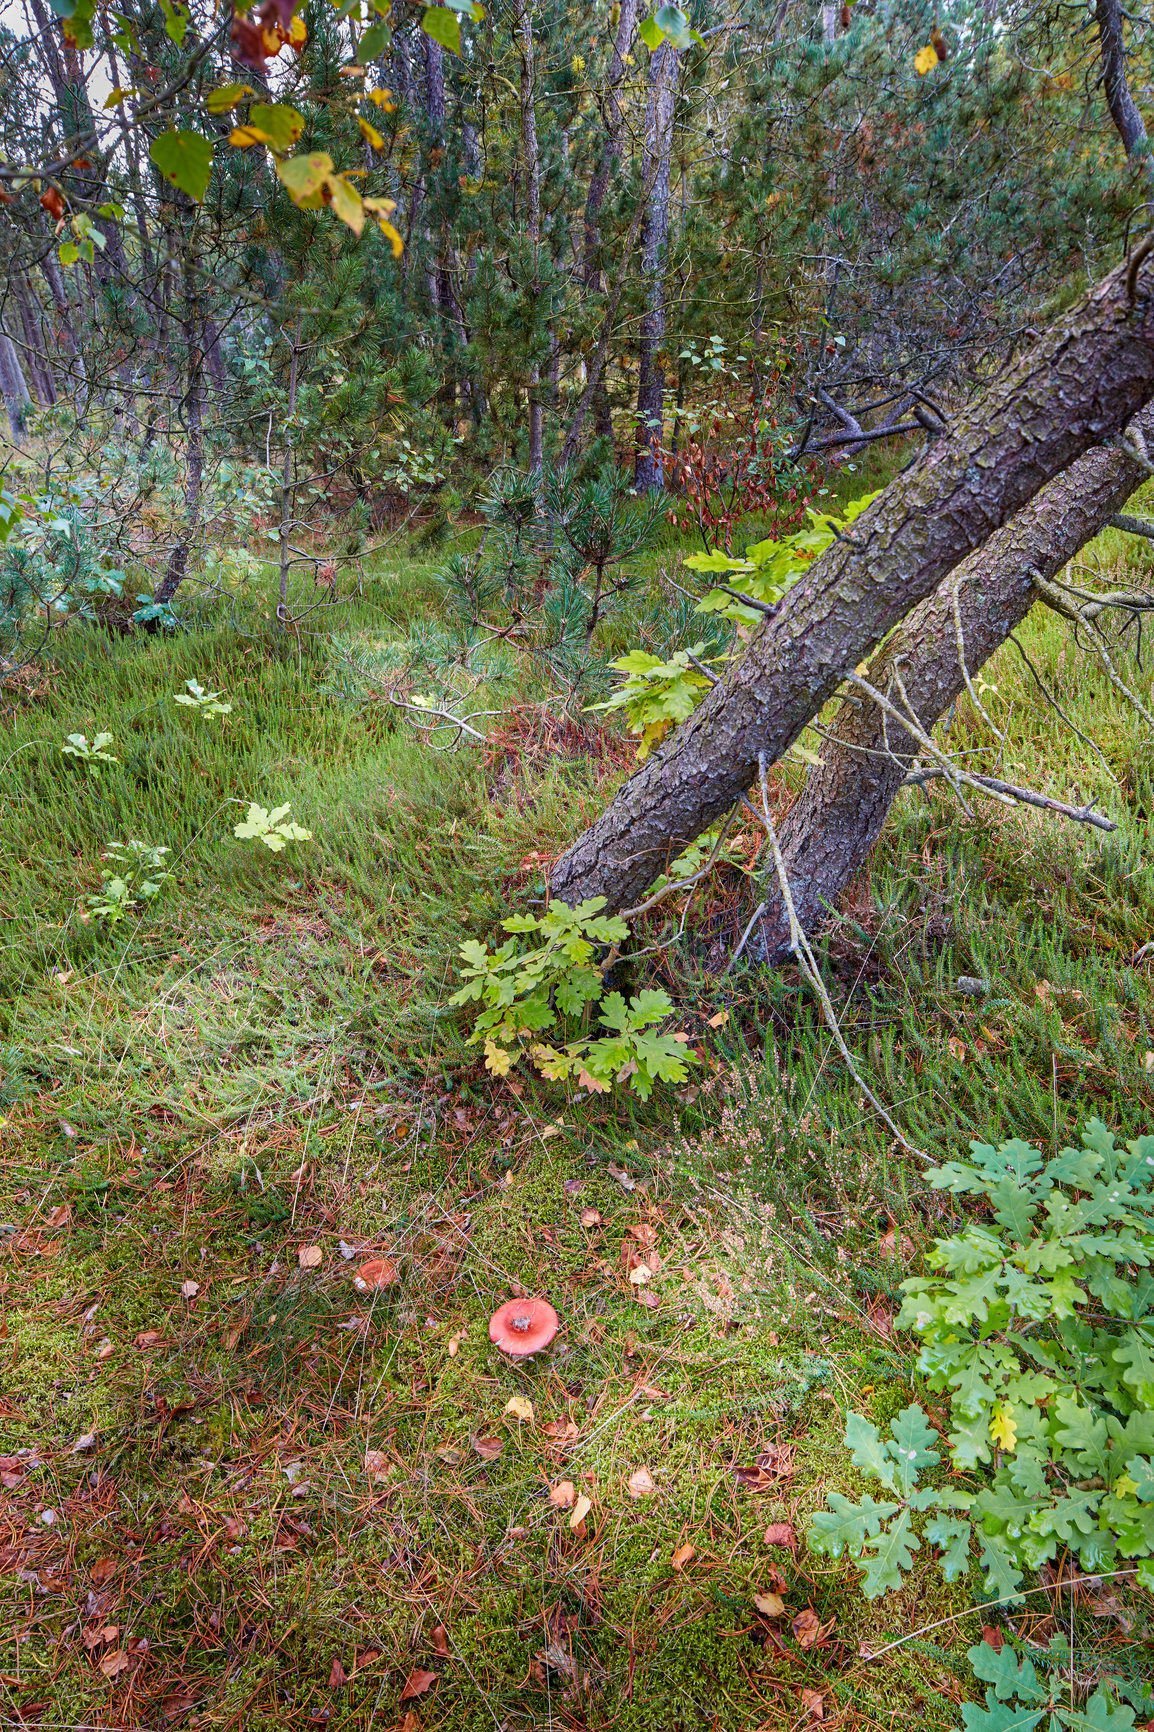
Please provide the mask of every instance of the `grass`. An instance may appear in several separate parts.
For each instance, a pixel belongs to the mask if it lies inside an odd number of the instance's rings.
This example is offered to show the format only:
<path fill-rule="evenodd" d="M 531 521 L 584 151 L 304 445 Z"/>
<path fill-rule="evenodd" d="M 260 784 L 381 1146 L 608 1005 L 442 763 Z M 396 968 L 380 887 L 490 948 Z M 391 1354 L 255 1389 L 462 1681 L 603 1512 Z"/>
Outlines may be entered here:
<path fill-rule="evenodd" d="M 724 874 L 693 938 L 657 965 L 706 1061 L 682 1097 L 590 1101 L 531 1078 L 490 1079 L 447 1006 L 461 937 L 486 937 L 606 799 L 630 760 L 618 736 L 551 721 L 531 676 L 495 665 L 479 696 L 506 711 L 485 747 L 438 756 L 372 687 L 372 657 L 435 616 L 429 565 L 400 559 L 350 607 L 310 616 L 311 634 L 271 637 L 255 599 L 174 639 L 64 635 L 34 697 L 12 701 L 3 738 L 0 1229 L 0 1425 L 6 1717 L 10 1724 L 233 1727 L 751 1729 L 801 1726 L 819 1697 L 827 1726 L 955 1728 L 974 1687 L 964 1653 L 989 1621 L 977 1578 L 947 1587 L 922 1553 L 902 1593 L 866 1603 L 850 1568 L 764 1536 L 798 1535 L 830 1489 L 861 1489 L 840 1438 L 851 1407 L 883 1423 L 919 1393 L 909 1342 L 892 1333 L 897 1283 L 917 1265 L 944 1206 L 864 1107 L 795 972 L 718 974 L 709 947 L 739 918 L 744 879 Z M 1055 625 L 1038 619 L 1022 640 L 1074 723 L 1095 736 L 1116 779 L 1058 721 L 1011 649 L 986 673 L 1012 779 L 1100 804 L 1123 822 L 1115 837 L 984 804 L 967 815 L 938 788 L 907 796 L 827 948 L 828 975 L 851 1047 L 916 1144 L 940 1158 L 975 1134 L 1064 1141 L 1092 1111 L 1131 1135 L 1151 1125 L 1150 759 L 1141 725 Z M 174 878 L 143 918 L 106 932 L 77 910 L 99 886 L 102 846 L 131 836 L 170 847 Z M 1130 1595 L 1127 1629 L 1077 1603 L 1077 1673 L 1150 1672 L 1149 1600 Z M 518 1290 L 548 1293 L 563 1319 L 552 1353 L 519 1367 L 489 1345 L 488 1314 Z M 249 800 L 291 806 L 315 838 L 277 855 L 231 835 Z M 96 774 L 59 754 L 65 734 L 106 728 L 120 762 Z M 233 714 L 209 724 L 171 702 L 189 677 L 226 692 Z M 351 1275 L 371 1255 L 391 1258 L 399 1279 L 364 1299 Z M 664 551 L 616 637 L 659 619 L 656 576 Z M 548 1492 L 567 1479 L 590 1506 L 576 1530 Z M 1095 554 L 1113 567 L 1138 556 L 1111 533 Z M 792 1623 L 811 1608 L 825 1634 L 805 1648 Z M 959 705 L 950 738 L 976 744 L 976 718 Z M 640 1253 L 658 1255 L 647 1286 L 627 1280 Z M 779 1592 L 788 1611 L 767 1620 L 752 1601 Z M 1047 1607 L 1016 1623 L 1046 1639 Z M 627 1482 L 643 1466 L 655 1490 L 634 1498 Z M 962 973 L 988 983 L 978 999 L 957 992 Z M 904 1640 L 876 1664 L 864 1651 Z"/>

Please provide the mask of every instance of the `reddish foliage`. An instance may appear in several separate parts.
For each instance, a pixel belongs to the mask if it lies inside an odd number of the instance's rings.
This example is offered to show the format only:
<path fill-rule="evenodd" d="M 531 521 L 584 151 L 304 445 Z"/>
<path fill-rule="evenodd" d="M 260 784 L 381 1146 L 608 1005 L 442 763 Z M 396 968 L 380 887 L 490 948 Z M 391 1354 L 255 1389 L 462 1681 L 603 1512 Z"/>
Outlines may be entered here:
<path fill-rule="evenodd" d="M 812 459 L 803 467 L 789 462 L 783 425 L 791 416 L 786 370 L 789 358 L 783 346 L 767 368 L 764 363 L 750 362 L 748 384 L 738 390 L 732 403 L 718 405 L 708 420 L 678 451 L 662 446 L 657 450 L 671 493 L 681 494 L 681 502 L 669 508 L 668 519 L 676 528 L 695 526 L 707 550 L 721 546 L 731 554 L 733 533 L 740 520 L 754 513 L 769 518 L 768 535 L 778 538 L 788 535 L 804 521 L 806 503 L 812 492 L 818 468 Z"/>

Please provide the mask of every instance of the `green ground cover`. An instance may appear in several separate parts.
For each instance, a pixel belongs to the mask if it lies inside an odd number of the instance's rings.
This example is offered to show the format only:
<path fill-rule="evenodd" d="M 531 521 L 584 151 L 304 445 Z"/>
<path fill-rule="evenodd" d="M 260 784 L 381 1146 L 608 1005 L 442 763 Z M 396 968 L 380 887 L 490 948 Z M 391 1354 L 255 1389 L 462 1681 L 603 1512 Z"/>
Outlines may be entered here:
<path fill-rule="evenodd" d="M 0 814 L 0 1317 L 4 1686 L 11 1722 L 64 1726 L 744 1729 L 805 1724 L 955 1728 L 976 1688 L 965 1655 L 984 1625 L 1072 1635 L 1078 1682 L 1151 1671 L 1150 1598 L 1107 1588 L 985 1611 L 978 1576 L 945 1587 L 923 1553 L 903 1590 L 868 1604 L 851 1566 L 807 1553 L 804 1524 L 830 1490 L 862 1490 L 840 1437 L 851 1408 L 883 1423 L 915 1397 L 944 1425 L 894 1324 L 897 1290 L 953 1207 L 868 1112 L 795 970 L 717 972 L 716 941 L 740 924 L 744 877 L 723 871 L 691 939 L 654 965 L 704 1059 L 689 1087 L 642 1104 L 484 1072 L 450 999 L 461 938 L 483 938 L 540 883 L 540 869 L 599 809 L 632 760 L 622 733 L 557 709 L 517 662 L 494 660 L 475 698 L 495 710 L 487 744 L 436 756 L 386 694 L 397 646 L 437 627 L 431 563 L 400 555 L 378 569 L 361 597 L 276 638 L 254 593 L 172 639 L 73 629 L 23 692 L 5 693 Z M 1141 724 L 1055 622 L 1033 619 L 1022 639 L 1071 721 L 1097 741 L 1104 763 L 1061 724 L 1011 646 L 987 672 L 984 699 L 1008 737 L 1001 774 L 1069 799 L 1093 799 L 1122 824 L 1114 836 L 983 803 L 966 812 L 938 787 L 907 795 L 825 952 L 829 986 L 857 1061 L 919 1147 L 941 1160 L 976 1135 L 1061 1144 L 1093 1112 L 1128 1136 L 1151 1129 L 1154 1043 L 1151 755 Z M 79 910 L 99 890 L 103 848 L 131 838 L 168 847 L 172 876 L 142 916 L 107 930 Z M 518 1368 L 489 1345 L 489 1312 L 518 1290 L 549 1295 L 563 1328 L 550 1354 Z M 291 807 L 315 838 L 276 854 L 232 834 L 250 801 Z M 602 647 L 613 654 L 660 618 L 663 551 Z M 59 752 L 67 734 L 107 730 L 118 761 L 95 770 Z M 232 713 L 208 722 L 172 701 L 190 678 L 225 694 Z M 379 1255 L 398 1278 L 367 1297 L 353 1287 L 355 1269 Z M 948 729 L 955 749 L 978 737 L 977 718 L 961 704 Z M 1108 534 L 1094 554 L 1111 566 L 1142 557 Z M 766 1617 L 753 1597 L 777 1594 L 786 1610 Z M 801 772 L 790 767 L 773 784 L 783 802 Z"/>

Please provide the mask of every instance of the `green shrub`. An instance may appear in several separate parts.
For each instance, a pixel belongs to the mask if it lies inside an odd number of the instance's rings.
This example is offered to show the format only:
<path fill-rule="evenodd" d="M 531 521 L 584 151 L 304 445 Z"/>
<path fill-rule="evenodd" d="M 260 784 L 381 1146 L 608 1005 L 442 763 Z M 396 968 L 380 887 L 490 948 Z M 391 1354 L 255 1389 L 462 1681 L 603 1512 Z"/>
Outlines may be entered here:
<path fill-rule="evenodd" d="M 928 1258 L 934 1274 L 906 1280 L 899 1323 L 922 1337 L 919 1367 L 932 1390 L 949 1392 L 952 1426 L 948 1441 L 952 1469 L 989 1468 L 980 1490 L 919 1488 L 921 1470 L 938 1462 L 937 1436 L 916 1406 L 894 1421 L 892 1442 L 855 1413 L 846 1427 L 854 1461 L 893 1495 L 883 1503 L 867 1497 L 856 1505 L 836 1493 L 814 1519 L 809 1544 L 834 1556 L 846 1549 L 864 1563 L 867 1596 L 897 1586 L 919 1546 L 911 1518 L 930 1513 L 924 1534 L 938 1549 L 947 1579 L 968 1570 L 973 1542 L 979 1546 L 988 1591 L 1008 1599 L 1030 1571 L 1068 1549 L 1087 1573 L 1120 1570 L 1133 1559 L 1138 1582 L 1154 1589 L 1154 1196 L 1154 1137 L 1142 1137 L 1120 1148 L 1102 1122 L 1091 1120 L 1079 1149 L 1066 1148 L 1049 1160 L 1019 1139 L 995 1147 L 974 1142 L 971 1161 L 950 1162 L 926 1175 L 932 1187 L 980 1199 L 989 1216 L 936 1243 Z"/>
<path fill-rule="evenodd" d="M 687 1035 L 663 1035 L 654 1027 L 672 1013 L 673 1005 L 664 991 L 645 990 L 626 1001 L 618 992 L 602 998 L 605 964 L 594 963 L 599 948 L 612 956 L 629 935 L 629 927 L 621 918 L 602 916 L 605 898 L 594 898 L 573 909 L 554 901 L 542 916 L 513 916 L 502 924 L 513 935 L 494 951 L 472 939 L 460 947 L 467 982 L 449 1001 L 455 1005 L 482 1003 L 469 1044 L 483 1043 L 487 1069 L 503 1077 L 525 1052 L 545 1077 L 560 1081 L 576 1075 L 580 1086 L 594 1092 L 608 1092 L 614 1083 L 629 1081 L 634 1091 L 647 1100 L 657 1079 L 682 1082 L 695 1055 L 687 1049 Z M 562 1021 L 580 1019 L 587 1029 L 592 1006 L 601 1000 L 599 1023 L 608 1031 L 604 1036 L 576 1038 L 560 1048 L 533 1038 Z M 540 941 L 530 946 L 518 940 L 531 935 Z"/>

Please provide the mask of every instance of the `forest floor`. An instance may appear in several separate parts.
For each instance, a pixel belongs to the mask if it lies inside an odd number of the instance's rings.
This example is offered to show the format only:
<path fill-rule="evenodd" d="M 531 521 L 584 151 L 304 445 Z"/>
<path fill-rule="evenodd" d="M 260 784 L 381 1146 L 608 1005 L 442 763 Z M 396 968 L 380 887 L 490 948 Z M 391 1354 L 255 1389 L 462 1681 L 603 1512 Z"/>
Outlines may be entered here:
<path fill-rule="evenodd" d="M 947 1587 L 923 1550 L 902 1592 L 866 1602 L 853 1566 L 807 1553 L 805 1522 L 831 1489 L 861 1490 L 841 1437 L 850 1409 L 884 1422 L 917 1395 L 943 1425 L 893 1324 L 898 1292 L 948 1211 L 857 1095 L 797 973 L 717 972 L 709 947 L 740 918 L 745 879 L 723 875 L 705 935 L 667 956 L 662 976 L 706 1056 L 693 1085 L 640 1104 L 486 1075 L 448 1003 L 461 938 L 490 936 L 549 858 L 599 810 L 631 759 L 627 740 L 588 721 L 562 728 L 529 683 L 507 689 L 489 746 L 436 757 L 389 704 L 348 674 L 348 644 L 404 639 L 436 610 L 429 566 L 416 557 L 383 563 L 363 598 L 276 642 L 256 605 L 169 640 L 75 629 L 3 715 L 0 1213 L 0 1677 L 6 1725 L 462 1729 L 865 1727 L 956 1728 L 974 1687 L 965 1650 L 1006 1612 L 983 1610 L 978 1576 Z M 938 787 L 906 796 L 828 951 L 830 987 L 860 1066 L 921 1148 L 942 1159 L 974 1136 L 1062 1143 L 1094 1111 L 1130 1136 L 1154 1127 L 1154 902 L 1149 862 L 1154 790 L 1142 728 L 1056 626 L 1043 618 L 1023 638 L 1072 721 L 1099 743 L 1118 781 L 1056 717 L 1012 648 L 987 672 L 985 700 L 1008 735 L 1004 774 L 1120 817 L 1114 837 L 992 804 L 967 814 Z M 174 877 L 143 918 L 106 931 L 75 912 L 99 887 L 101 848 L 130 836 L 170 847 Z M 1122 1621 L 1079 1602 L 1070 1614 L 1078 1670 L 1151 1674 L 1151 1602 L 1135 1593 Z M 547 1294 L 563 1323 L 553 1351 L 520 1366 L 490 1347 L 488 1314 L 516 1291 Z M 291 806 L 315 838 L 276 855 L 231 833 L 248 800 Z M 59 752 L 66 734 L 106 729 L 119 762 L 94 769 Z M 171 701 L 191 677 L 225 693 L 233 712 L 210 722 Z M 391 1259 L 399 1279 L 363 1298 L 352 1275 L 368 1256 Z M 1044 1598 L 1013 1624 L 1044 1639 L 1054 1625 Z M 627 1280 L 637 1250 L 657 1253 L 647 1286 Z M 556 1508 L 549 1491 L 565 1480 L 589 1507 Z M 976 733 L 976 717 L 959 705 L 951 740 Z M 766 1618 L 753 1595 L 778 1594 L 786 1609 Z M 978 998 L 958 992 L 962 974 L 989 984 Z"/>

